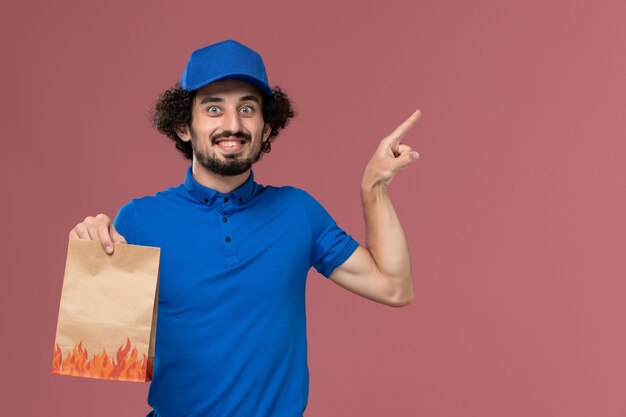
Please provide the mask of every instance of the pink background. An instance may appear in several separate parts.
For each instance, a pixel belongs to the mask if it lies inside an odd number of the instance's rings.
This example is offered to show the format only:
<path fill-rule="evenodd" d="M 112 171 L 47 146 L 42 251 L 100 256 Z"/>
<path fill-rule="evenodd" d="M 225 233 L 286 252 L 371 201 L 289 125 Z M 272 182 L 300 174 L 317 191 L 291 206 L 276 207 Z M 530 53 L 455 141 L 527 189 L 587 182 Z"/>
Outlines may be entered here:
<path fill-rule="evenodd" d="M 176 82 L 192 49 L 233 37 L 260 51 L 266 62 L 271 84 L 283 87 L 294 100 L 299 114 L 254 172 L 262 184 L 301 186 L 317 197 L 345 229 L 363 243 L 364 229 L 360 211 L 359 184 L 364 166 L 382 138 L 419 107 L 424 115 L 404 141 L 420 152 L 421 158 L 392 182 L 390 192 L 410 242 L 417 300 L 407 308 L 393 309 L 353 295 L 312 271 L 307 296 L 311 388 L 307 416 L 479 416 L 626 416 L 625 242 L 626 4 L 622 1 L 333 1 L 278 1 L 180 2 L 144 1 L 4 1 L 0 6 L 1 85 L 2 265 L 2 415 L 144 416 L 148 385 L 50 376 L 53 344 L 69 230 L 86 216 L 102 212 L 113 216 L 126 201 L 181 183 L 187 165 L 168 140 L 151 129 L 146 114 L 158 93 Z"/>

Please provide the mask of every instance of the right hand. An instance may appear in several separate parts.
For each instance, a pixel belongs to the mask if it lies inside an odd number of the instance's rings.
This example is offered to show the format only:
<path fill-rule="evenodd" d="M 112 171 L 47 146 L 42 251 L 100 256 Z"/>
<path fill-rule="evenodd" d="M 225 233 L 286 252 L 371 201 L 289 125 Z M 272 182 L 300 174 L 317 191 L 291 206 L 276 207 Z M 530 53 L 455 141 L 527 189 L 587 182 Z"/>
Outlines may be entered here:
<path fill-rule="evenodd" d="M 109 217 L 104 214 L 99 214 L 94 217 L 90 216 L 86 217 L 84 221 L 78 224 L 70 231 L 69 236 L 70 239 L 79 239 L 100 241 L 104 250 L 109 254 L 113 254 L 113 243 L 127 243 L 124 237 L 118 233 Z"/>

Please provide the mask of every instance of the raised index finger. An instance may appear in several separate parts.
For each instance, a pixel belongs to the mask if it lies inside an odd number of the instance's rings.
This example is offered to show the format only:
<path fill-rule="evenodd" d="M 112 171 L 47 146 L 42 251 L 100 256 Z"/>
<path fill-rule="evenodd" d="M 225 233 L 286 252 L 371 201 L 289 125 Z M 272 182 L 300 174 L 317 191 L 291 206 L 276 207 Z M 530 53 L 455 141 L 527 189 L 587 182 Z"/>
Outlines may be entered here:
<path fill-rule="evenodd" d="M 399 126 L 389 135 L 385 138 L 384 143 L 386 146 L 391 145 L 398 142 L 406 133 L 416 122 L 420 118 L 421 114 L 421 110 L 418 109 L 406 120 Z"/>

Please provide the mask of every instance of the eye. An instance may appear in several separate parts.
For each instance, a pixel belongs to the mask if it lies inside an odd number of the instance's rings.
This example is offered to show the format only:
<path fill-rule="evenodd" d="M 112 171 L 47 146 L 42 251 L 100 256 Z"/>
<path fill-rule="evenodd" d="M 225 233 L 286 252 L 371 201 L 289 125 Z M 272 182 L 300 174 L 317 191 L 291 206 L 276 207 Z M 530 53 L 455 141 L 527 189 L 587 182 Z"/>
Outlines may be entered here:
<path fill-rule="evenodd" d="M 214 114 L 219 112 L 220 111 L 219 107 L 215 106 L 211 106 L 206 110 L 210 113 L 214 113 Z"/>
<path fill-rule="evenodd" d="M 243 113 L 249 114 L 253 112 L 254 109 L 250 106 L 249 105 L 245 105 L 239 110 Z"/>

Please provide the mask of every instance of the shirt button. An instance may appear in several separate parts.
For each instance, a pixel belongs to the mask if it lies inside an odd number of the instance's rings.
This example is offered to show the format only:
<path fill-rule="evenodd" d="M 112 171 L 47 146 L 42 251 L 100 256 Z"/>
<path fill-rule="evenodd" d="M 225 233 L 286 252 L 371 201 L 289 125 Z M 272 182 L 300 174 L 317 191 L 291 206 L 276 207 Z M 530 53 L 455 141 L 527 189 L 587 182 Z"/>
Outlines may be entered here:
<path fill-rule="evenodd" d="M 226 239 L 225 237 L 226 242 L 231 242 L 231 238 L 227 236 Z"/>
<path fill-rule="evenodd" d="M 228 221 L 227 217 L 224 217 L 222 218 L 223 222 L 227 222 Z"/>
<path fill-rule="evenodd" d="M 229 198 L 228 197 L 224 197 L 224 201 L 223 199 L 224 202 L 228 202 Z"/>

